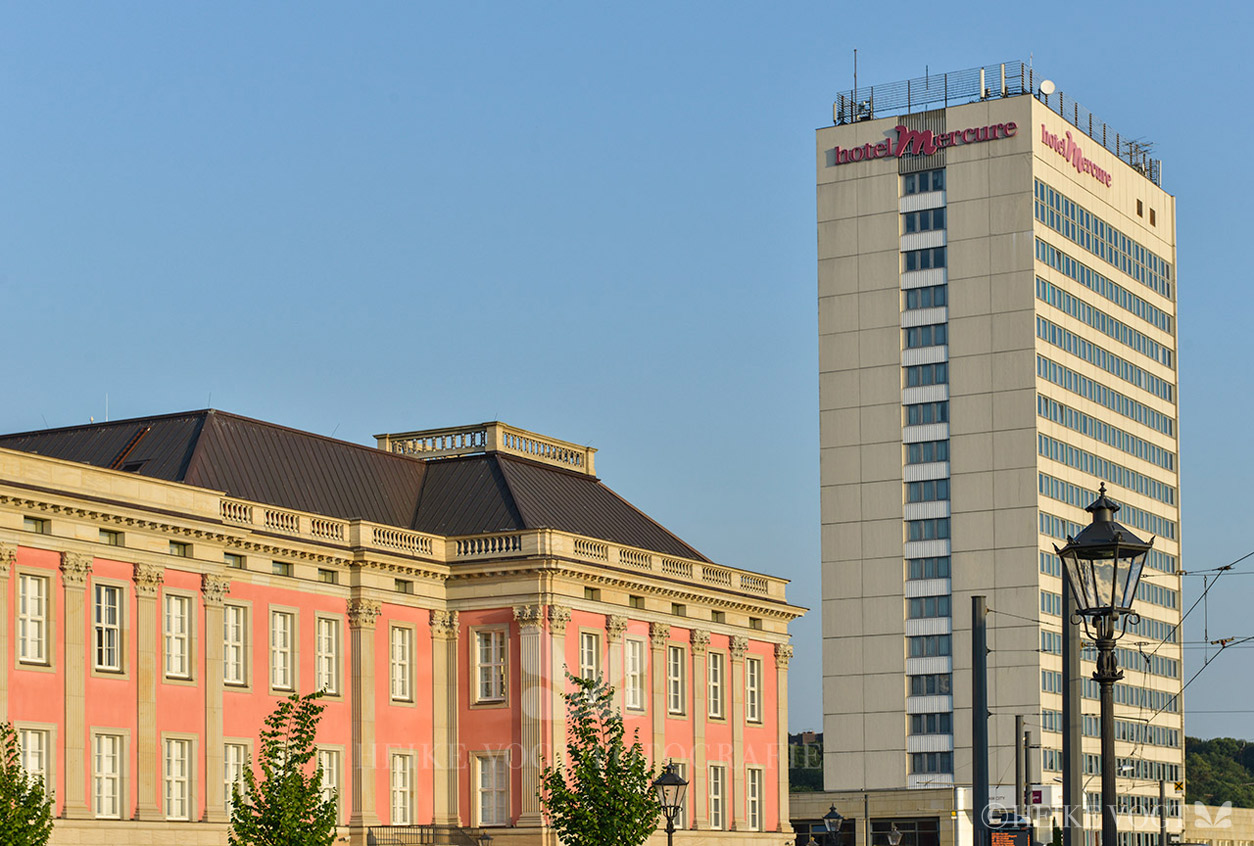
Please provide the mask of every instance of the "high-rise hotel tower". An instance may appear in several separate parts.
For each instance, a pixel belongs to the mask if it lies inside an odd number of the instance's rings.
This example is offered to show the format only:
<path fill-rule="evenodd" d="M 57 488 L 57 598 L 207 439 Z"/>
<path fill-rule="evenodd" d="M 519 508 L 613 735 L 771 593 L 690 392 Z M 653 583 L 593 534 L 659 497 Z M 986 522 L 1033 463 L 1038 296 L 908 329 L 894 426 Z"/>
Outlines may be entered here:
<path fill-rule="evenodd" d="M 1031 779 L 1047 786 L 1061 776 L 1061 579 L 1053 548 L 1090 521 L 1085 510 L 1102 482 L 1121 507 L 1116 518 L 1144 538 L 1156 537 L 1137 605 L 1142 620 L 1118 645 L 1125 677 L 1115 690 L 1121 800 L 1132 811 L 1157 798 L 1158 778 L 1182 779 L 1181 648 L 1173 627 L 1180 620 L 1175 199 L 1161 188 L 1161 164 L 1024 65 L 1014 63 L 856 90 L 835 103 L 833 126 L 817 130 L 818 291 L 820 343 L 825 771 L 829 791 L 971 784 L 971 595 L 985 594 L 989 605 L 991 779 L 1014 783 L 1014 716 L 1023 715 L 1032 734 Z M 1096 684 L 1083 689 L 1085 779 L 1098 771 Z M 1083 676 L 1092 677 L 1092 653 L 1084 652 Z"/>

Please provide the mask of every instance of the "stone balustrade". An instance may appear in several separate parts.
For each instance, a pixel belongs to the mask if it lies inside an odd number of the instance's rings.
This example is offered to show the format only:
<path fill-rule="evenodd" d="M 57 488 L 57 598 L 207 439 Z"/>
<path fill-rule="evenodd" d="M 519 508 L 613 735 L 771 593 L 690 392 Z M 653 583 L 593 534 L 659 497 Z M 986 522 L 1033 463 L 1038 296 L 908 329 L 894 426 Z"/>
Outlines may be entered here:
<path fill-rule="evenodd" d="M 379 448 L 390 452 L 424 458 L 433 458 L 494 452 L 516 455 L 547 464 L 594 475 L 594 448 L 575 444 L 496 422 L 468 426 L 376 435 Z"/>

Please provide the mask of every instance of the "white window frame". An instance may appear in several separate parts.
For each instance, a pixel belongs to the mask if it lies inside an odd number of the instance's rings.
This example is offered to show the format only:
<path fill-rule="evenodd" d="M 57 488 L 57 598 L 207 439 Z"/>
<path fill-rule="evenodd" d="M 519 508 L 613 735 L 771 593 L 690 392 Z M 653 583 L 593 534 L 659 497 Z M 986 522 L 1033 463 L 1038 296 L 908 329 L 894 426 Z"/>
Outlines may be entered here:
<path fill-rule="evenodd" d="M 56 745 L 55 747 L 56 724 L 16 722 L 14 726 L 19 744 L 19 764 L 28 775 L 39 777 L 43 780 L 45 795 L 54 796 L 55 786 Z"/>
<path fill-rule="evenodd" d="M 413 824 L 414 812 L 414 759 L 412 753 L 402 752 L 392 752 L 389 757 L 390 812 L 390 826 L 407 826 Z"/>
<path fill-rule="evenodd" d="M 296 649 L 298 625 L 298 617 L 295 609 L 272 607 L 269 613 L 269 685 L 271 690 L 288 692 L 297 690 L 296 663 Z"/>
<path fill-rule="evenodd" d="M 745 680 L 746 684 L 745 703 L 745 717 L 747 722 L 760 724 L 763 720 L 762 704 L 764 661 L 759 657 L 750 656 L 745 659 Z"/>
<path fill-rule="evenodd" d="M 763 820 L 765 783 L 764 770 L 760 767 L 749 766 L 746 771 L 746 809 L 745 819 L 747 829 L 753 831 L 763 831 Z"/>
<path fill-rule="evenodd" d="M 725 702 L 727 657 L 725 653 L 710 650 L 707 654 L 707 716 L 712 719 L 724 719 L 726 714 Z"/>
<path fill-rule="evenodd" d="M 390 626 L 389 639 L 390 695 L 392 701 L 413 703 L 415 698 L 413 684 L 413 665 L 415 633 L 413 627 L 394 624 Z"/>
<path fill-rule="evenodd" d="M 232 812 L 233 794 L 233 786 L 238 784 L 242 794 L 246 789 L 246 783 L 244 777 L 244 770 L 248 768 L 251 755 L 250 743 L 239 740 L 229 740 L 224 743 L 223 752 L 223 771 L 224 805 L 228 818 Z"/>
<path fill-rule="evenodd" d="M 175 735 L 164 735 L 162 745 L 163 810 L 165 819 L 171 821 L 189 821 L 193 820 L 196 797 L 194 779 L 196 764 L 195 740 L 191 737 Z"/>
<path fill-rule="evenodd" d="M 192 644 L 195 604 L 191 596 L 178 593 L 166 592 L 163 597 L 164 677 L 187 681 L 192 678 Z"/>
<path fill-rule="evenodd" d="M 126 772 L 128 757 L 128 736 L 123 730 L 93 730 L 91 737 L 92 809 L 95 819 L 124 819 L 125 802 L 127 793 Z"/>
<path fill-rule="evenodd" d="M 726 808 L 727 768 L 725 764 L 708 764 L 708 825 L 711 830 L 723 830 L 726 824 Z"/>
<path fill-rule="evenodd" d="M 508 752 L 502 753 L 485 753 L 476 755 L 473 789 L 474 808 L 476 824 L 481 827 L 500 827 L 509 825 L 511 813 L 510 804 L 510 790 L 511 772 Z"/>
<path fill-rule="evenodd" d="M 97 582 L 92 586 L 92 610 L 93 636 L 92 647 L 93 669 L 98 672 L 121 673 L 124 669 L 124 643 L 126 592 L 121 585 Z"/>
<path fill-rule="evenodd" d="M 625 642 L 624 661 L 625 668 L 624 691 L 625 708 L 632 710 L 644 710 L 646 706 L 647 645 L 642 640 L 627 638 Z"/>
<path fill-rule="evenodd" d="M 667 710 L 668 714 L 680 716 L 686 714 L 686 696 L 687 652 L 682 646 L 671 644 L 667 645 Z"/>
<path fill-rule="evenodd" d="M 315 617 L 315 689 L 323 691 L 328 696 L 339 696 L 341 692 L 341 645 L 342 641 L 340 619 L 331 616 L 319 615 Z"/>
<path fill-rule="evenodd" d="M 223 682 L 228 687 L 249 687 L 250 632 L 249 625 L 251 609 L 248 605 L 234 603 L 225 603 L 223 611 Z M 231 619 L 238 614 L 238 620 Z"/>
<path fill-rule="evenodd" d="M 322 797 L 324 801 L 333 795 L 336 806 L 336 824 L 340 823 L 343 811 L 342 767 L 343 755 L 343 748 L 336 746 L 318 746 L 316 760 L 318 767 L 323 770 Z"/>
<path fill-rule="evenodd" d="M 600 633 L 595 631 L 581 630 L 579 634 L 579 672 L 580 678 L 594 680 L 601 674 L 601 638 Z"/>
<path fill-rule="evenodd" d="M 689 803 L 695 801 L 693 791 L 686 790 L 675 821 L 676 830 L 688 830 Z M 674 765 L 676 774 L 686 781 L 688 781 L 689 766 L 687 761 L 670 760 L 670 763 Z"/>
<path fill-rule="evenodd" d="M 49 576 L 34 573 L 18 572 L 17 642 L 19 663 L 46 666 L 50 664 L 48 641 L 50 626 L 49 604 L 51 581 Z M 31 587 L 36 589 L 33 597 Z"/>
<path fill-rule="evenodd" d="M 502 627 L 477 629 L 472 630 L 472 646 L 475 671 L 472 675 L 474 702 L 478 704 L 500 706 L 508 704 L 509 671 L 509 646 L 508 629 Z"/>

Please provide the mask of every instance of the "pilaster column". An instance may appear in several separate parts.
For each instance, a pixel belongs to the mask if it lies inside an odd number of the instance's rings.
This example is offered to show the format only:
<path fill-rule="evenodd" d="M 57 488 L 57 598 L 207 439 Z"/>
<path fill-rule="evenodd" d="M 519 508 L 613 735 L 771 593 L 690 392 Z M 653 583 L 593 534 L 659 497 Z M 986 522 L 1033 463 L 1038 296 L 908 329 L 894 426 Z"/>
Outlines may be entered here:
<path fill-rule="evenodd" d="M 375 656 L 374 639 L 376 622 L 381 612 L 381 603 L 355 596 L 347 602 L 347 611 L 350 631 L 352 692 L 351 787 L 352 811 L 349 821 L 350 827 L 357 829 L 379 824 L 375 802 Z M 364 843 L 364 832 L 360 832 L 360 840 Z"/>
<path fill-rule="evenodd" d="M 8 694 L 8 659 L 9 651 L 8 626 L 7 622 L 0 622 L 0 723 L 8 720 L 7 706 Z M 16 560 L 16 548 L 7 544 L 0 544 L 0 610 L 7 618 L 9 577 Z"/>
<path fill-rule="evenodd" d="M 774 649 L 777 680 L 776 688 L 777 696 L 777 725 L 778 735 L 776 747 L 776 773 L 778 788 L 778 804 L 779 812 L 776 831 L 791 831 L 789 803 L 788 774 L 788 667 L 794 650 L 791 644 L 776 644 Z"/>
<path fill-rule="evenodd" d="M 224 576 L 203 574 L 201 588 L 204 607 L 204 624 L 201 639 L 204 645 L 204 673 L 203 686 L 205 699 L 204 708 L 204 762 L 205 806 L 203 818 L 206 822 L 219 823 L 228 821 L 225 809 L 223 725 L 223 673 L 224 629 L 223 602 L 229 591 L 230 579 Z"/>
<path fill-rule="evenodd" d="M 694 629 L 689 632 L 692 658 L 693 711 L 692 718 L 693 734 L 692 767 L 689 779 L 693 798 L 693 817 L 690 828 L 708 828 L 708 760 L 705 729 L 708 711 L 707 702 L 708 687 L 707 668 L 708 648 L 711 638 L 709 631 Z"/>
<path fill-rule="evenodd" d="M 85 685 L 87 652 L 86 635 L 86 589 L 92 569 L 92 555 L 63 551 L 61 558 L 64 612 L 63 617 L 64 653 L 61 657 L 64 681 L 64 745 L 65 749 L 63 817 L 71 819 L 86 819 L 91 816 L 86 801 L 86 765 L 88 758 L 85 718 Z"/>
<path fill-rule="evenodd" d="M 628 619 L 620 615 L 606 615 L 606 621 L 608 640 L 608 652 L 609 664 L 607 670 L 607 680 L 614 688 L 613 704 L 620 714 L 623 712 L 624 700 L 625 672 L 624 657 L 624 645 L 623 641 L 628 625 Z"/>
<path fill-rule="evenodd" d="M 650 624 L 652 692 L 652 723 L 653 733 L 651 758 L 656 765 L 665 759 L 665 723 L 667 712 L 667 684 L 666 651 L 670 636 L 670 625 L 655 622 Z"/>
<path fill-rule="evenodd" d="M 163 580 L 163 567 L 145 564 L 134 564 L 133 577 L 137 602 L 136 620 L 133 630 L 137 648 L 136 670 L 137 698 L 136 746 L 137 752 L 136 774 L 137 796 L 136 819 L 147 820 L 161 818 L 159 802 L 160 769 L 161 761 L 157 728 L 157 711 L 156 704 L 160 651 L 158 598 Z"/>
<path fill-rule="evenodd" d="M 728 697 L 729 711 L 728 718 L 731 722 L 733 734 L 733 790 L 732 801 L 727 804 L 731 811 L 729 816 L 731 829 L 737 829 L 745 814 L 746 780 L 744 745 L 744 735 L 745 715 L 744 710 L 745 680 L 745 661 L 748 645 L 748 639 L 742 636 L 733 636 L 730 640 L 731 678 L 731 689 Z"/>
<path fill-rule="evenodd" d="M 513 615 L 520 629 L 521 747 L 521 771 L 522 791 L 518 823 L 519 827 L 539 827 L 542 822 L 539 793 L 542 760 L 542 717 L 544 682 L 542 668 L 542 653 L 544 610 L 541 606 L 516 606 Z"/>
<path fill-rule="evenodd" d="M 433 730 L 432 734 L 434 793 L 433 820 L 436 825 L 455 826 L 460 824 L 457 774 L 461 771 L 458 750 L 458 698 L 459 694 L 457 648 L 459 629 L 459 616 L 457 611 L 431 610 L 430 615 L 432 642 L 432 662 Z"/>
<path fill-rule="evenodd" d="M 565 755 L 566 751 L 565 651 L 566 647 L 566 630 L 571 618 L 570 608 L 550 605 L 547 610 L 550 637 L 551 737 L 551 763 L 555 763 L 558 758 Z"/>

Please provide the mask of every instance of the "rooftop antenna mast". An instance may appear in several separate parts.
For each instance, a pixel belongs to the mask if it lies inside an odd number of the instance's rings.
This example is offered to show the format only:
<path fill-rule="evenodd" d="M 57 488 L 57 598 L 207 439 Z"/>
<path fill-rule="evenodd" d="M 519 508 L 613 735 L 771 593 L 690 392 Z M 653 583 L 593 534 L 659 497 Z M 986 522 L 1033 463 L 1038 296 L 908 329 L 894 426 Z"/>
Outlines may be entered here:
<path fill-rule="evenodd" d="M 853 98 L 856 103 L 857 95 L 857 48 L 853 48 Z"/>

